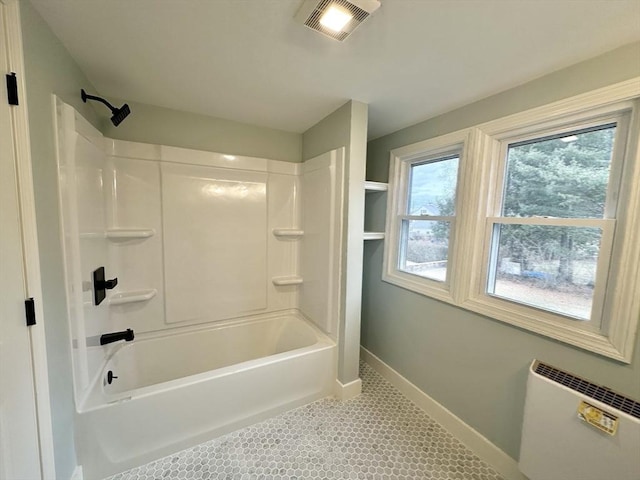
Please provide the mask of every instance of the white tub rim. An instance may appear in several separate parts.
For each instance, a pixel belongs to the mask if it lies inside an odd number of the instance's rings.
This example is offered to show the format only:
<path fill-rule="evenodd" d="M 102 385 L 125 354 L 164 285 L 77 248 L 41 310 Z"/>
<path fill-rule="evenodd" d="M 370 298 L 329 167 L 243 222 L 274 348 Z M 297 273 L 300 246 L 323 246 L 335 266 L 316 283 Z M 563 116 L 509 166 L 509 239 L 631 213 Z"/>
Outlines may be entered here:
<path fill-rule="evenodd" d="M 120 342 L 114 345 L 109 351 L 101 365 L 99 372 L 93 380 L 88 394 L 80 406 L 75 407 L 78 414 L 106 408 L 117 403 L 129 401 L 136 398 L 143 398 L 163 392 L 177 389 L 186 385 L 198 383 L 255 368 L 261 365 L 266 365 L 280 362 L 286 359 L 295 358 L 309 353 L 336 347 L 336 342 L 323 332 L 298 309 L 288 309 L 280 311 L 220 321 L 214 324 L 189 326 L 180 328 L 173 328 L 155 332 L 141 333 L 134 341 L 148 341 L 178 335 L 186 335 L 201 331 L 208 331 L 265 322 L 284 317 L 293 317 L 304 322 L 306 326 L 310 328 L 316 336 L 317 341 L 311 345 L 267 356 L 245 361 L 235 364 L 155 384 L 142 387 L 129 391 L 109 395 L 104 392 L 102 383 L 104 380 L 106 367 L 117 352 L 129 344 Z"/>

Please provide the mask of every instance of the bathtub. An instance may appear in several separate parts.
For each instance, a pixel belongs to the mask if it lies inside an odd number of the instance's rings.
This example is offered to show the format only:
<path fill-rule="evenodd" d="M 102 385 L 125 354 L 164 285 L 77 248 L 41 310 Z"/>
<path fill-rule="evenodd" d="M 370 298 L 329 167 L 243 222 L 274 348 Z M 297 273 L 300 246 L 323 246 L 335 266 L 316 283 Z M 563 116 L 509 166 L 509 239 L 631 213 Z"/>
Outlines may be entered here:
<path fill-rule="evenodd" d="M 204 329 L 194 329 L 180 333 L 139 335 L 133 342 L 113 345 L 100 378 L 96 379 L 89 395 L 77 412 L 76 439 L 79 460 L 86 480 L 99 479 L 145 463 L 269 417 L 281 412 L 332 394 L 336 376 L 336 348 L 334 342 L 295 311 L 284 314 L 228 322 Z M 109 370 L 115 378 L 108 384 Z"/>

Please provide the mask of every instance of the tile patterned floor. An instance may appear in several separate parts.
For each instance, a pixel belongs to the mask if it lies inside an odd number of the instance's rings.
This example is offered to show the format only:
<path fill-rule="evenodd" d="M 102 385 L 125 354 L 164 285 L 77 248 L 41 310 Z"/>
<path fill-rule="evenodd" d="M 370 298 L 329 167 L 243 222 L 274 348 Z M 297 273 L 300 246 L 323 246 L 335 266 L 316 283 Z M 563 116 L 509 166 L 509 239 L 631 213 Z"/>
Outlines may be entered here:
<path fill-rule="evenodd" d="M 114 476 L 110 480 L 221 479 L 226 480 L 364 479 L 435 480 L 503 480 L 500 476 L 366 364 L 361 363 L 363 393 L 357 398 L 343 402 L 332 399 L 324 399 L 159 460 Z"/>

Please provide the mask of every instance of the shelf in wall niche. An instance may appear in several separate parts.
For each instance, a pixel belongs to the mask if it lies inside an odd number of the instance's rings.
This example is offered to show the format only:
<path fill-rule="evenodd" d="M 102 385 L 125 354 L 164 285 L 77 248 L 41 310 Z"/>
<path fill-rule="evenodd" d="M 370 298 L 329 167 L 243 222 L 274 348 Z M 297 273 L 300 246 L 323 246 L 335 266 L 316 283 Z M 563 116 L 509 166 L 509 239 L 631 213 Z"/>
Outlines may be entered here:
<path fill-rule="evenodd" d="M 106 235 L 104 231 L 85 231 L 79 233 L 79 237 L 82 239 L 104 239 Z"/>
<path fill-rule="evenodd" d="M 388 183 L 377 182 L 371 181 L 365 181 L 365 192 L 381 192 L 388 191 Z"/>
<path fill-rule="evenodd" d="M 277 286 L 299 285 L 303 283 L 303 278 L 298 276 L 288 276 L 284 277 L 272 277 L 272 283 Z"/>
<path fill-rule="evenodd" d="M 278 228 L 273 230 L 273 234 L 277 237 L 281 237 L 298 238 L 304 236 L 304 231 L 300 229 L 286 228 Z"/>
<path fill-rule="evenodd" d="M 385 237 L 385 233 L 383 232 L 364 232 L 363 237 L 364 240 L 377 240 L 384 239 Z"/>
<path fill-rule="evenodd" d="M 120 305 L 147 301 L 155 297 L 157 293 L 157 289 L 145 289 L 147 290 L 128 291 L 116 293 L 111 296 L 108 301 L 108 305 Z"/>
<path fill-rule="evenodd" d="M 110 239 L 115 241 L 120 240 L 135 239 L 148 238 L 155 234 L 155 230 L 151 229 L 108 229 L 106 232 L 106 237 Z"/>

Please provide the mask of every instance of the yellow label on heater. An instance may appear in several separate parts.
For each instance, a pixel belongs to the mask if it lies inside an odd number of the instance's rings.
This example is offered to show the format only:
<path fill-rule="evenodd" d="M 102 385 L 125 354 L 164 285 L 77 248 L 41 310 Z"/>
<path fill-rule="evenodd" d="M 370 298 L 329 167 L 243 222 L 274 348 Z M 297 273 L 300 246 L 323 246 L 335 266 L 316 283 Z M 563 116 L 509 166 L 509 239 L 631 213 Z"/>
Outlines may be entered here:
<path fill-rule="evenodd" d="M 590 404 L 586 402 L 582 401 L 579 405 L 577 413 L 580 419 L 601 430 L 611 435 L 615 435 L 619 422 L 618 418 L 610 413 Z"/>

